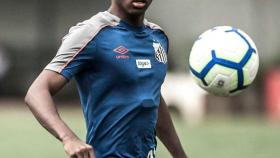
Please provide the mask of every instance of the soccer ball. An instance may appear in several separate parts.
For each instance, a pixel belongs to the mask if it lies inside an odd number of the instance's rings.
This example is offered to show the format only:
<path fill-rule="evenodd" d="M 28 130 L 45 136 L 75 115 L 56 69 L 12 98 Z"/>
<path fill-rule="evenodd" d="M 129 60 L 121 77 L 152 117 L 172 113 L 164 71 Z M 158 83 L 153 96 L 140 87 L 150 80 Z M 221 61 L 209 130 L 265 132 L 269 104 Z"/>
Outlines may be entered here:
<path fill-rule="evenodd" d="M 189 62 L 190 70 L 192 75 L 195 79 L 200 87 L 213 94 L 220 96 L 230 96 L 239 93 L 250 85 L 256 77 L 259 65 L 259 59 L 258 52 L 256 46 L 251 38 L 244 32 L 236 28 L 228 26 L 220 26 L 211 29 L 203 33 L 197 40 L 194 44 L 190 54 Z"/>

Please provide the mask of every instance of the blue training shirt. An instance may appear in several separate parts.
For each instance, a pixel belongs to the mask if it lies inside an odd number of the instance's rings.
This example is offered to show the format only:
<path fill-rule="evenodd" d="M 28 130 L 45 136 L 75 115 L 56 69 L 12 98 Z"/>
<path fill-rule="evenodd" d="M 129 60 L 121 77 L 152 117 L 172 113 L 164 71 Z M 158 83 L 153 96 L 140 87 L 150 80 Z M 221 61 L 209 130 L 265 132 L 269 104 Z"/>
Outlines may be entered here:
<path fill-rule="evenodd" d="M 47 66 L 45 69 L 59 73 L 69 80 L 73 78 L 76 80 L 87 128 L 87 135 L 86 142 L 93 146 L 97 158 L 146 158 L 152 155 L 153 151 L 156 147 L 156 139 L 155 128 L 157 120 L 157 114 L 160 101 L 160 90 L 166 74 L 167 66 L 168 41 L 167 37 L 159 26 L 144 20 L 144 25 L 140 27 L 133 26 L 124 22 L 119 18 L 106 11 L 99 13 L 88 20 L 78 24 L 70 29 L 69 34 L 65 36 L 56 56 Z"/>

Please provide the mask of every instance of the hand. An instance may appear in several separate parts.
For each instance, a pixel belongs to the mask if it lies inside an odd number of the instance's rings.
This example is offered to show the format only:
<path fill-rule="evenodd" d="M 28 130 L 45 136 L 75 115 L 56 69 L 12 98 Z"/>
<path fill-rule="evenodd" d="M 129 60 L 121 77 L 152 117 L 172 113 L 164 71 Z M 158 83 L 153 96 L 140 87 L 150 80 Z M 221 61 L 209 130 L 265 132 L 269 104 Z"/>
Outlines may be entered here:
<path fill-rule="evenodd" d="M 71 138 L 73 139 L 68 139 L 63 141 L 64 147 L 64 149 L 67 154 L 70 158 L 95 158 L 95 157 L 92 146 L 89 145 L 77 138 Z"/>

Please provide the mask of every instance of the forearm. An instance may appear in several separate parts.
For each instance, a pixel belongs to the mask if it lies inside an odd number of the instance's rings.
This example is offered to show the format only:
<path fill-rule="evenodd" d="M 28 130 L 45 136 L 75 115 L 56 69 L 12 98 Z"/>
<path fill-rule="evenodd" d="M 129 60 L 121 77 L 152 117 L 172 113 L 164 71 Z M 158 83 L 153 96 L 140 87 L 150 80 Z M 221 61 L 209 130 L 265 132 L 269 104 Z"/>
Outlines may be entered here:
<path fill-rule="evenodd" d="M 45 129 L 46 129 L 53 135 L 61 141 L 64 141 L 70 138 L 75 138 L 76 136 L 75 135 L 59 116 L 58 112 L 51 95 L 49 91 L 43 88 L 43 89 L 31 87 L 28 92 L 25 98 L 25 101 L 29 108 L 32 112 L 36 118 Z"/>
<path fill-rule="evenodd" d="M 52 71 L 44 70 L 33 83 L 29 89 L 25 98 L 26 103 L 36 118 L 44 128 L 45 128 L 53 135 L 57 138 L 63 143 L 64 149 L 68 156 L 72 158 L 74 157 L 81 158 L 95 158 L 92 146 L 87 144 L 78 138 L 60 117 L 52 97 L 54 95 L 67 83 L 67 79 L 60 75 Z"/>
<path fill-rule="evenodd" d="M 170 115 L 168 111 L 168 109 L 162 97 L 161 99 L 161 103 L 160 103 L 158 120 L 157 125 L 157 129 L 156 127 L 158 137 L 163 143 L 169 151 L 174 158 L 187 158 L 186 154 L 185 153 L 180 141 L 178 137 L 175 129 Z"/>

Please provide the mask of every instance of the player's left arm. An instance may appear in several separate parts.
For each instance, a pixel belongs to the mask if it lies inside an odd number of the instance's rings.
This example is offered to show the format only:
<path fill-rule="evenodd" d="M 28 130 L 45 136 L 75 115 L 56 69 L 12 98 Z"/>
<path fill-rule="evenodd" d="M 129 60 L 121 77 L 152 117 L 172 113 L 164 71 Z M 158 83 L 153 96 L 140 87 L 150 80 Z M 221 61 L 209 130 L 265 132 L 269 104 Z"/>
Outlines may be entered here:
<path fill-rule="evenodd" d="M 163 143 L 174 158 L 187 158 L 187 156 L 182 146 L 178 136 L 175 129 L 170 115 L 166 104 L 162 96 L 160 98 L 160 103 L 158 113 L 158 118 L 156 127 L 157 135 L 157 136 L 162 142 Z"/>

